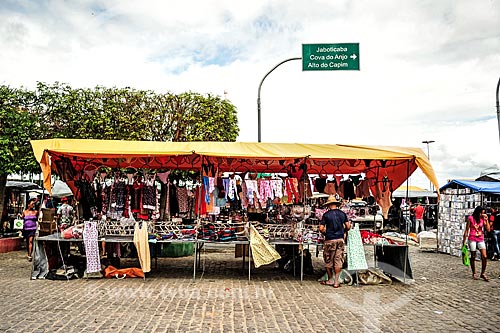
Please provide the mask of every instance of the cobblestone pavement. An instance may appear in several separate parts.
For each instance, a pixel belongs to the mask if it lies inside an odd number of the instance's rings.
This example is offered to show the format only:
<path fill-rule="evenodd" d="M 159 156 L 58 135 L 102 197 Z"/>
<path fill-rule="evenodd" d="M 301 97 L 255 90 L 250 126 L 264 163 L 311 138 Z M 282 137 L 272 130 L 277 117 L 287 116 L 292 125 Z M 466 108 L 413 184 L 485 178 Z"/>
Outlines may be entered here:
<path fill-rule="evenodd" d="M 159 258 L 158 265 L 145 279 L 85 279 L 66 281 L 30 280 L 30 266 L 23 251 L 0 254 L 0 286 L 1 308 L 0 332 L 50 332 L 54 331 L 75 332 L 79 331 L 94 332 L 100 331 L 119 332 L 254 332 L 356 332 L 360 331 L 379 332 L 492 332 L 500 330 L 500 263 L 489 261 L 487 271 L 492 280 L 488 283 L 481 280 L 472 280 L 469 269 L 463 266 L 460 258 L 411 248 L 410 255 L 415 280 L 412 284 L 345 286 L 337 289 L 321 285 L 316 281 L 321 272 L 321 258 L 313 258 L 318 274 L 305 277 L 303 283 L 291 274 L 278 271 L 273 267 L 253 269 L 251 282 L 242 268 L 241 258 L 235 258 L 233 249 L 205 250 L 201 262 L 204 269 L 193 283 L 193 257 L 181 258 Z M 125 263 L 133 266 L 139 265 L 133 258 Z"/>

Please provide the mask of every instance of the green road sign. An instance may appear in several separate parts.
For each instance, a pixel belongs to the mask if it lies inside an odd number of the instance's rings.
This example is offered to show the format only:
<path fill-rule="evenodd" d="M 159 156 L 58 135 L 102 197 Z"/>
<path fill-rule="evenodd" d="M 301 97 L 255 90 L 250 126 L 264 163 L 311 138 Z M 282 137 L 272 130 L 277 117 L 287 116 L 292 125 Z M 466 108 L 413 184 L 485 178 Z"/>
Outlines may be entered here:
<path fill-rule="evenodd" d="M 344 43 L 340 44 L 302 44 L 302 53 L 303 71 L 320 70 L 359 70 L 359 43 Z"/>

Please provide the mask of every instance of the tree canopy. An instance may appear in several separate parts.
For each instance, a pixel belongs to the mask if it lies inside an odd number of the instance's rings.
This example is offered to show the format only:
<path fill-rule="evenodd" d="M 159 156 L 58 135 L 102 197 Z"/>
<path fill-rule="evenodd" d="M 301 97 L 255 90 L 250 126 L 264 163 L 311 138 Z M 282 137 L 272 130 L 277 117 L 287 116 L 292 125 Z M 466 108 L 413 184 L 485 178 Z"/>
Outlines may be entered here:
<path fill-rule="evenodd" d="M 40 170 L 32 152 L 30 143 L 30 139 L 63 138 L 170 141 L 235 141 L 239 133 L 236 107 L 228 101 L 217 96 L 188 92 L 179 94 L 167 93 L 157 93 L 150 90 L 139 90 L 128 87 L 122 88 L 110 88 L 99 86 L 92 88 L 73 88 L 67 84 L 60 83 L 48 84 L 39 82 L 33 92 L 23 88 L 14 88 L 4 85 L 0 86 L 0 212 L 2 208 L 5 183 L 8 174 L 20 172 L 36 172 Z"/>

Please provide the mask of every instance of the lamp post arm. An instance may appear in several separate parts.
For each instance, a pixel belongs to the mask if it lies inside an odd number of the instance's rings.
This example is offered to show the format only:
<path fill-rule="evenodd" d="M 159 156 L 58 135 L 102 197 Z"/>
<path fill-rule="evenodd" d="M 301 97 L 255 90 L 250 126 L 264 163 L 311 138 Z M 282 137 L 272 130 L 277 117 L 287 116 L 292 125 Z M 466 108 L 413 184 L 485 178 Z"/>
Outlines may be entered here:
<path fill-rule="evenodd" d="M 272 72 L 278 67 L 284 63 L 294 60 L 300 60 L 303 58 L 299 57 L 293 57 L 295 58 L 290 58 L 283 61 L 279 63 L 270 70 L 262 79 L 259 85 L 258 90 L 257 107 L 258 105 L 258 142 L 261 142 L 261 100 L 260 96 L 261 90 L 262 85 L 267 76 Z"/>
<path fill-rule="evenodd" d="M 497 84 L 496 91 L 496 106 L 497 116 L 499 132 L 499 138 L 500 136 L 500 110 L 499 95 L 500 81 L 500 77 L 499 80 Z"/>

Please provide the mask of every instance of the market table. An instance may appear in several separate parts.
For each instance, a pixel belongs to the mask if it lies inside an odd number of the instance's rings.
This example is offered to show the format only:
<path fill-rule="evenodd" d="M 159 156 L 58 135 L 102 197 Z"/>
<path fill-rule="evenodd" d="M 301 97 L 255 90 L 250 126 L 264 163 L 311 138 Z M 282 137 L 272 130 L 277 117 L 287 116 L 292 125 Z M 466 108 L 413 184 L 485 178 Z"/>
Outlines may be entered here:
<path fill-rule="evenodd" d="M 413 275 L 409 258 L 409 250 L 408 245 L 403 245 L 391 244 L 387 245 L 375 244 L 375 259 L 376 261 L 375 266 L 381 268 L 383 271 L 404 282 L 408 279 L 413 279 Z"/>

